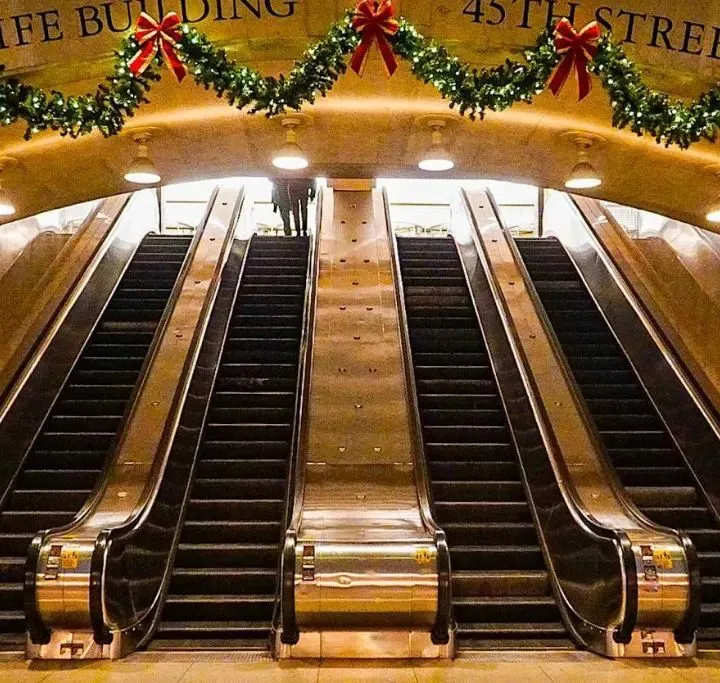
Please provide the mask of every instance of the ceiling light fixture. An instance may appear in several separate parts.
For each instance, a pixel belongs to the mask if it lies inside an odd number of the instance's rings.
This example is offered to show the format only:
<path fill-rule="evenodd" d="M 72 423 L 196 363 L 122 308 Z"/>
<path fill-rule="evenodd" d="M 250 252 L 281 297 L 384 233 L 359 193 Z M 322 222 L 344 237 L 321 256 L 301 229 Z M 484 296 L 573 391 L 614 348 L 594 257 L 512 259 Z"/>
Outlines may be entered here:
<path fill-rule="evenodd" d="M 588 135 L 579 134 L 573 137 L 573 142 L 578 151 L 578 160 L 565 182 L 565 188 L 574 190 L 591 189 L 599 187 L 603 181 L 599 173 L 592 165 L 589 160 L 589 151 L 593 146 L 594 142 L 594 138 Z"/>
<path fill-rule="evenodd" d="M 151 159 L 150 160 L 148 147 L 151 137 L 151 133 L 144 131 L 138 131 L 133 134 L 133 140 L 137 145 L 137 153 L 124 177 L 126 181 L 134 184 L 143 185 L 152 185 L 161 182 L 161 176 Z"/>
<path fill-rule="evenodd" d="M 449 153 L 444 147 L 442 131 L 446 126 L 446 121 L 442 119 L 431 119 L 426 123 L 432 132 L 432 141 L 430 146 L 427 151 L 419 162 L 418 167 L 422 170 L 432 172 L 439 172 L 451 170 L 455 165 Z"/>
<path fill-rule="evenodd" d="M 277 168 L 285 170 L 300 170 L 308 167 L 309 162 L 305 154 L 297 142 L 297 129 L 301 122 L 300 118 L 294 117 L 286 117 L 282 119 L 281 124 L 285 130 L 286 139 L 284 144 L 273 155 L 272 160 L 272 164 Z"/>
<path fill-rule="evenodd" d="M 10 157 L 2 157 L 0 160 L 0 217 L 9 217 L 15 215 L 17 211 L 16 207 L 14 203 L 3 187 L 4 176 L 8 168 L 17 164 L 17 160 Z"/>

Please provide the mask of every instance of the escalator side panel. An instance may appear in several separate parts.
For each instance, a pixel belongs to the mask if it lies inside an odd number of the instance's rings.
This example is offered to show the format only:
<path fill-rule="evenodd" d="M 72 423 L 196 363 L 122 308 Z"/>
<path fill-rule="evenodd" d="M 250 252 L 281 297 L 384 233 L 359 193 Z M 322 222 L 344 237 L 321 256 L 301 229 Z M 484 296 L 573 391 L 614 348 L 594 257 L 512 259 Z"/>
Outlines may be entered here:
<path fill-rule="evenodd" d="M 156 326 L 161 318 L 190 245 L 190 238 L 174 238 L 152 235 L 143 240 L 63 386 L 31 447 L 0 511 L 0 545 L 3 549 L 0 561 L 0 635 L 7 643 L 24 639 L 23 587 L 25 556 L 32 538 L 40 530 L 64 525 L 73 519 L 97 484 L 153 339 Z"/>

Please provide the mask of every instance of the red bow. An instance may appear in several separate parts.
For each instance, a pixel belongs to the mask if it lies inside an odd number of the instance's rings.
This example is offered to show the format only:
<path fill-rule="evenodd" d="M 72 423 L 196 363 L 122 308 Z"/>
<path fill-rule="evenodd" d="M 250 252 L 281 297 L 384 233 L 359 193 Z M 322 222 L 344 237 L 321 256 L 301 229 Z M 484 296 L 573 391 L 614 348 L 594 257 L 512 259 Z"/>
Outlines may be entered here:
<path fill-rule="evenodd" d="M 560 92 L 574 67 L 577 76 L 579 89 L 579 101 L 583 100 L 590 92 L 592 84 L 588 68 L 590 61 L 596 56 L 598 49 L 597 43 L 602 33 L 597 22 L 591 22 L 578 32 L 572 25 L 568 19 L 564 17 L 556 26 L 554 37 L 554 44 L 558 53 L 564 56 L 553 72 L 549 84 L 550 90 L 556 95 Z"/>
<path fill-rule="evenodd" d="M 150 65 L 157 54 L 159 48 L 163 56 L 179 82 L 183 80 L 187 73 L 187 69 L 178 56 L 175 48 L 182 38 L 179 28 L 182 22 L 177 13 L 173 12 L 167 13 L 160 24 L 143 11 L 138 18 L 134 37 L 140 46 L 140 50 L 132 59 L 129 64 L 130 71 L 135 75 L 142 74 Z"/>
<path fill-rule="evenodd" d="M 372 44 L 376 41 L 389 77 L 397 70 L 398 63 L 386 36 L 396 34 L 399 29 L 399 23 L 394 17 L 395 11 L 391 0 L 360 0 L 356 8 L 352 23 L 353 27 L 362 34 L 362 41 L 355 51 L 350 62 L 350 68 L 362 77 Z"/>

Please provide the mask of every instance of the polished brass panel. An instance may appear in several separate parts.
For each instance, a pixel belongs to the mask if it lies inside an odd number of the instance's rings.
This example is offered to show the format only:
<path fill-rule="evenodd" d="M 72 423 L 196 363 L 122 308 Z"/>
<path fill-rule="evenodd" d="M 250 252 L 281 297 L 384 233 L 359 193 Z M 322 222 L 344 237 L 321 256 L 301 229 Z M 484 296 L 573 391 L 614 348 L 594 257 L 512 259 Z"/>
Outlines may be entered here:
<path fill-rule="evenodd" d="M 104 200 L 73 236 L 55 235 L 65 240 L 61 250 L 53 246 L 51 261 L 49 256 L 22 261 L 22 271 L 16 274 L 13 269 L 0 280 L 4 298 L 0 304 L 0 317 L 3 333 L 0 337 L 0 405 L 6 402 L 12 392 L 15 396 L 20 387 L 11 390 L 11 385 L 18 380 L 25 364 L 56 316 L 63 317 L 61 307 L 69 311 L 68 301 L 79 288 L 79 284 L 87 281 L 116 234 L 119 224 L 118 218 L 128 203 L 130 195 L 124 194 Z M 7 405 L 0 408 L 0 415 L 7 411 Z"/>
<path fill-rule="evenodd" d="M 449 649 L 432 645 L 429 635 L 437 607 L 437 569 L 435 541 L 421 514 L 416 481 L 407 394 L 383 197 L 379 191 L 325 191 L 323 197 L 314 339 L 308 403 L 308 432 L 303 446 L 302 483 L 289 533 L 296 535 L 295 608 L 301 635 L 298 645 L 277 647 L 280 657 L 446 656 Z"/>
<path fill-rule="evenodd" d="M 101 531 L 122 525 L 142 515 L 158 489 L 185 400 L 190 381 L 219 285 L 223 268 L 232 247 L 240 186 L 227 183 L 213 197 L 211 210 L 196 237 L 171 311 L 163 323 L 129 415 L 123 425 L 116 449 L 101 485 L 71 524 L 64 528 L 47 532 L 44 536 L 37 567 L 36 588 L 37 609 L 45 625 L 55 633 L 49 645 L 28 645 L 28 653 L 37 658 L 65 658 L 67 654 L 59 650 L 59 641 L 74 631 L 92 631 L 89 600 L 90 590 L 90 563 L 96 548 L 96 539 Z M 61 546 L 60 571 L 54 579 L 46 577 L 52 546 Z M 116 637 L 114 647 L 92 649 L 90 653 L 78 651 L 75 656 L 119 656 Z M 113 623 L 105 625 L 112 631 Z"/>
<path fill-rule="evenodd" d="M 695 645 L 681 646 L 675 643 L 673 631 L 683 621 L 690 604 L 690 584 L 687 560 L 684 549 L 676 534 L 647 520 L 626 495 L 608 464 L 596 431 L 580 397 L 560 349 L 509 234 L 500 223 L 488 192 L 467 192 L 463 195 L 475 229 L 468 234 L 455 234 L 459 243 L 474 242 L 496 298 L 512 349 L 525 380 L 526 388 L 561 490 L 581 525 L 587 518 L 603 527 L 625 533 L 631 542 L 635 559 L 635 576 L 626 576 L 626 586 L 637 580 L 638 596 L 636 631 L 651 633 L 668 643 L 667 653 L 691 657 Z M 623 620 L 628 606 L 623 600 L 623 606 L 614 623 L 604 625 L 607 636 L 594 644 L 594 649 L 608 656 L 656 656 L 653 652 L 624 647 L 613 640 L 611 633 Z M 645 571 L 648 548 L 651 558 L 669 556 L 667 564 L 653 563 L 657 574 Z"/>

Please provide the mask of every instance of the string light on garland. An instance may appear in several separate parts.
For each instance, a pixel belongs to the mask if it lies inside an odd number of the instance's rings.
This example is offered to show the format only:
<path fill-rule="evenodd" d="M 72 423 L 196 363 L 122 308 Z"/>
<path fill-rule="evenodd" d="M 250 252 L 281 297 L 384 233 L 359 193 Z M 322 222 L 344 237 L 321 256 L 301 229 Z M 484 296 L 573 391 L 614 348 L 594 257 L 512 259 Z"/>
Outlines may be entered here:
<path fill-rule="evenodd" d="M 22 120 L 26 125 L 25 139 L 49 129 L 74 138 L 97 131 L 106 137 L 119 134 L 126 122 L 145 103 L 152 84 L 160 80 L 164 54 L 171 54 L 173 70 L 186 69 L 195 82 L 239 109 L 272 117 L 296 110 L 327 95 L 341 75 L 347 71 L 347 57 L 356 52 L 363 36 L 353 24 L 354 11 L 348 11 L 340 21 L 331 26 L 325 38 L 309 47 L 287 75 L 267 76 L 229 59 L 224 49 L 214 47 L 207 37 L 192 26 L 165 21 L 154 24 L 167 27 L 172 41 L 162 42 L 141 73 L 133 73 L 130 65 L 146 43 L 140 44 L 146 34 L 139 31 L 124 40 L 118 49 L 112 74 L 91 94 L 67 97 L 58 91 L 47 92 L 6 75 L 6 68 L 0 64 L 0 125 L 8 126 Z M 529 103 L 546 89 L 546 84 L 563 57 L 550 29 L 542 32 L 533 46 L 524 52 L 525 63 L 508 59 L 496 68 L 474 69 L 450 54 L 445 46 L 426 38 L 402 17 L 383 35 L 393 54 L 406 61 L 415 77 L 435 87 L 452 108 L 473 120 L 484 117 L 487 111 L 502 111 L 519 102 Z M 714 141 L 720 126 L 720 86 L 715 86 L 688 104 L 647 87 L 639 70 L 608 33 L 593 44 L 591 59 L 581 67 L 599 78 L 611 99 L 613 127 L 628 128 L 638 135 L 651 134 L 658 143 L 686 148 L 703 139 Z M 360 4 L 375 3 L 376 12 L 392 0 L 361 0 Z"/>

